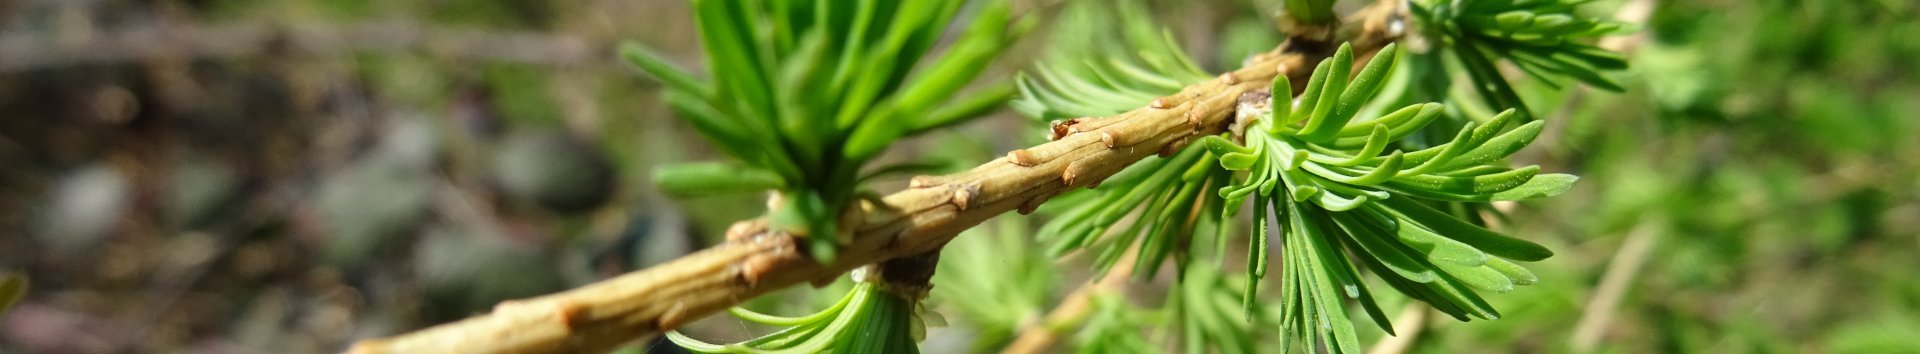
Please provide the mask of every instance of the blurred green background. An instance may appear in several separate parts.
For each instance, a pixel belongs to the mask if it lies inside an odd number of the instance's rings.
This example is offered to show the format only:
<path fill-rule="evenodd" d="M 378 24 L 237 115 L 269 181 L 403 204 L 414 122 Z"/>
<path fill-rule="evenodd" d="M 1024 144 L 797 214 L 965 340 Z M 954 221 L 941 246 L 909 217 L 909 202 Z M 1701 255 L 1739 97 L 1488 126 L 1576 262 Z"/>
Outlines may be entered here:
<path fill-rule="evenodd" d="M 671 200 L 656 193 L 646 177 L 655 164 L 719 158 L 658 101 L 657 86 L 617 60 L 611 49 L 625 39 L 642 42 L 691 67 L 702 61 L 684 1 L 348 0 L 6 0 L 0 8 L 0 269 L 23 272 L 35 282 L 27 300 L 0 320 L 0 352 L 336 352 L 355 339 L 387 335 L 483 313 L 497 301 L 558 291 L 666 260 L 714 241 L 730 222 L 759 215 L 763 202 L 753 197 Z M 1585 10 L 1643 25 L 1607 46 L 1628 51 L 1634 67 L 1620 76 L 1627 92 L 1548 88 L 1516 79 L 1550 129 L 1520 159 L 1585 177 L 1565 196 L 1513 206 L 1507 231 L 1552 246 L 1559 256 L 1533 265 L 1542 284 L 1490 298 L 1507 318 L 1470 324 L 1428 318 L 1425 329 L 1404 339 L 1409 352 L 1689 352 L 1920 353 L 1920 27 L 1920 3 L 1909 1 L 1602 0 Z M 931 352 L 972 352 L 968 342 L 1041 315 L 1087 277 L 1083 265 L 1038 260 L 1020 244 L 1038 222 L 1010 215 L 962 238 L 948 255 L 932 304 L 950 320 L 923 345 Z M 1223 70 L 1278 40 L 1262 13 L 1277 7 L 1259 0 L 1156 1 L 1155 14 L 1201 62 Z M 967 167 L 1044 138 L 1025 118 L 1005 114 L 896 147 L 887 159 L 931 157 Z M 1023 293 L 990 307 L 951 298 L 982 282 L 949 269 L 976 264 L 1040 272 L 1043 279 L 1018 278 Z M 705 338 L 740 339 L 762 330 L 721 315 L 687 328 Z M 988 76 L 1008 78 L 1045 48 L 1045 25 Z M 811 293 L 837 299 L 839 292 L 800 289 L 764 301 L 806 305 Z M 1052 11 L 1056 1 L 1018 1 L 1025 10 Z M 666 351 L 670 344 L 642 344 L 633 351 Z"/>

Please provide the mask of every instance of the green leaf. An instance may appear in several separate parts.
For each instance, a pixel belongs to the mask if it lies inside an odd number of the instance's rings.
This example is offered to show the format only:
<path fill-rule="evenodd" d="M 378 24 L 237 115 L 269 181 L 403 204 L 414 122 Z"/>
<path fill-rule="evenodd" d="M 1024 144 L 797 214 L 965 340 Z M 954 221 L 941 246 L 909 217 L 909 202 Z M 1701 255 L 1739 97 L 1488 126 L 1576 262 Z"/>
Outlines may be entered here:
<path fill-rule="evenodd" d="M 1293 248 L 1301 248 L 1288 256 L 1302 258 L 1308 266 L 1296 274 L 1308 274 L 1307 279 L 1310 285 L 1303 290 L 1312 301 L 1319 326 L 1315 326 L 1321 334 L 1321 341 L 1339 352 L 1358 352 L 1359 345 L 1351 322 L 1344 308 L 1345 299 L 1339 295 L 1337 274 L 1332 272 L 1340 260 L 1333 259 L 1334 255 L 1327 242 L 1330 236 L 1323 232 L 1319 225 L 1304 218 L 1303 208 L 1289 202 L 1288 223 L 1292 228 L 1288 236 L 1299 239 Z"/>
<path fill-rule="evenodd" d="M 1345 156 L 1344 158 L 1328 157 L 1324 159 L 1312 159 L 1313 161 L 1325 163 L 1337 166 L 1354 166 L 1364 163 L 1383 152 L 1388 144 L 1392 142 L 1389 137 L 1390 129 L 1383 125 L 1371 125 L 1374 129 L 1360 150 L 1351 156 Z M 1316 154 L 1309 157 L 1319 157 L 1324 155 Z M 1395 165 L 1399 165 L 1396 160 Z"/>
<path fill-rule="evenodd" d="M 1512 281 L 1513 285 L 1531 285 L 1538 282 L 1539 278 L 1524 267 L 1502 258 L 1491 258 L 1485 266 L 1499 272 Z"/>
<path fill-rule="evenodd" d="M 1344 249 L 1350 252 L 1354 252 L 1351 233 L 1341 237 L 1337 236 L 1327 240 L 1329 252 L 1327 256 L 1334 261 L 1333 269 L 1345 283 L 1348 297 L 1356 301 L 1376 324 L 1390 335 L 1394 334 L 1391 324 L 1372 296 L 1368 286 L 1359 274 L 1355 265 L 1347 260 L 1346 253 L 1338 251 Z M 1339 235 L 1341 232 L 1333 219 L 1325 214 L 1314 219 L 1323 228 L 1328 230 L 1330 234 Z"/>
<path fill-rule="evenodd" d="M 1447 274 L 1467 285 L 1478 289 L 1500 293 L 1508 292 L 1514 289 L 1514 283 L 1503 274 L 1485 265 L 1477 266 L 1466 266 L 1445 262 L 1437 262 L 1433 264 Z"/>
<path fill-rule="evenodd" d="M 1355 246 L 1348 249 L 1361 249 L 1367 255 L 1360 258 L 1374 258 L 1386 268 L 1406 279 L 1422 283 L 1431 282 L 1434 278 L 1434 271 L 1415 259 L 1414 255 L 1391 243 L 1396 241 L 1389 239 L 1380 226 L 1361 220 L 1352 213 L 1332 213 L 1334 220 L 1349 236 L 1345 240 Z"/>
<path fill-rule="evenodd" d="M 1455 194 L 1472 195 L 1490 194 L 1515 188 L 1523 184 L 1535 176 L 1539 170 L 1539 166 L 1528 166 L 1522 168 L 1506 170 L 1495 173 L 1467 176 L 1433 175 L 1435 174 L 1407 175 L 1397 177 L 1386 183 L 1401 190 L 1416 189 Z"/>
<path fill-rule="evenodd" d="M 1342 129 L 1346 126 L 1346 122 L 1379 92 L 1386 82 L 1388 77 L 1397 65 L 1397 44 L 1389 44 L 1377 52 L 1377 53 L 1352 81 L 1345 92 L 1341 94 L 1337 104 L 1331 112 L 1332 116 L 1339 117 Z"/>
<path fill-rule="evenodd" d="M 877 155 L 893 142 L 905 135 L 910 127 L 906 124 L 875 120 L 858 125 L 849 138 L 844 142 L 845 150 L 843 155 L 846 159 L 858 161 L 869 159 Z M 891 109 L 882 109 L 880 115 L 891 114 Z"/>
<path fill-rule="evenodd" d="M 1319 95 L 1315 98 L 1316 102 L 1310 109 L 1303 106 L 1302 110 L 1311 112 L 1306 124 L 1297 135 L 1304 140 L 1312 142 L 1321 142 L 1333 137 L 1346 123 L 1352 116 L 1338 116 L 1336 107 L 1346 89 L 1354 59 L 1351 46 L 1343 43 L 1331 58 L 1321 62 L 1320 66 L 1326 68 L 1324 72 L 1325 78 Z M 1314 75 L 1323 75 L 1322 71 L 1317 67 Z"/>
<path fill-rule="evenodd" d="M 668 339 L 688 350 L 703 353 L 867 353 L 872 352 L 913 353 L 918 351 L 912 331 L 918 319 L 914 314 L 914 302 L 888 292 L 869 282 L 859 282 L 835 304 L 817 313 L 799 318 L 781 318 L 780 325 L 786 328 L 770 334 L 738 343 L 720 345 L 703 342 L 674 331 L 667 332 Z M 761 315 L 751 315 L 742 318 L 751 321 L 762 319 Z M 735 313 L 752 313 L 738 309 Z"/>
<path fill-rule="evenodd" d="M 1230 170 L 1249 170 L 1261 157 L 1250 153 L 1230 152 L 1221 156 L 1220 161 L 1223 168 Z"/>
<path fill-rule="evenodd" d="M 1444 106 L 1437 103 L 1426 103 L 1408 106 L 1370 122 L 1390 127 L 1386 140 L 1393 141 L 1401 141 L 1440 117 Z M 1345 137 L 1337 139 L 1330 145 L 1335 148 L 1348 148 L 1365 145 L 1366 135 L 1371 132 L 1355 128 L 1352 137 Z M 1342 135 L 1346 135 L 1347 129 L 1342 129 Z"/>
<path fill-rule="evenodd" d="M 703 196 L 757 192 L 779 189 L 783 187 L 781 176 L 765 170 L 722 163 L 688 163 L 662 166 L 654 170 L 653 179 L 663 192 L 678 196 Z"/>
<path fill-rule="evenodd" d="M 732 121 L 712 107 L 692 94 L 679 92 L 669 92 L 664 95 L 664 99 L 669 108 L 689 122 L 698 133 L 712 142 L 714 146 L 736 158 L 758 164 L 764 162 L 763 151 L 759 149 L 760 144 L 751 138 L 752 134 L 742 126 L 741 122 Z"/>
<path fill-rule="evenodd" d="M 1488 199 L 1494 201 L 1517 201 L 1556 196 L 1570 189 L 1579 177 L 1566 174 L 1545 174 L 1535 176 L 1526 183 L 1511 189 L 1492 194 Z"/>
<path fill-rule="evenodd" d="M 1467 122 L 1449 143 L 1406 154 L 1407 163 L 1416 164 L 1414 168 L 1403 172 L 1402 175 L 1410 176 L 1424 174 L 1438 170 L 1440 166 L 1446 165 L 1451 159 L 1472 149 L 1471 138 L 1477 124 L 1472 122 Z"/>
<path fill-rule="evenodd" d="M 944 128 L 985 116 L 997 110 L 1005 103 L 1015 95 L 1017 89 L 1010 83 L 1002 83 L 981 89 L 966 97 L 955 100 L 953 104 L 946 105 L 927 114 L 916 122 L 909 135 L 915 135 L 939 128 Z"/>
<path fill-rule="evenodd" d="M 1140 4 L 1129 2 L 1111 3 L 1071 2 L 1050 36 L 1053 44 L 1043 61 L 1017 78 L 1020 95 L 1012 104 L 1019 112 L 1042 121 L 1080 117 L 1108 116 L 1138 108 L 1158 97 L 1178 92 L 1184 86 L 1214 78 L 1197 68 L 1167 34 L 1157 31 Z M 1114 24 L 1124 24 L 1124 31 L 1115 31 Z"/>
<path fill-rule="evenodd" d="M 1438 168 L 1440 170 L 1452 170 L 1489 162 L 1506 157 L 1530 144 L 1540 133 L 1544 123 L 1539 121 L 1533 121 L 1502 134 L 1488 141 L 1484 144 L 1455 158 L 1450 162 Z"/>
<path fill-rule="evenodd" d="M 1510 12 L 1500 13 L 1494 17 L 1496 26 L 1504 29 L 1515 30 L 1523 28 L 1529 25 L 1533 22 L 1533 13 L 1529 11 L 1508 11 Z"/>
<path fill-rule="evenodd" d="M 1395 231 L 1400 241 L 1426 255 L 1426 260 L 1435 264 L 1450 264 L 1464 266 L 1479 266 L 1485 263 L 1488 255 L 1471 245 L 1443 236 L 1416 223 L 1406 222 L 1400 222 Z"/>
<path fill-rule="evenodd" d="M 1275 75 L 1270 87 L 1269 96 L 1269 106 L 1271 110 L 1270 117 L 1291 117 L 1293 107 L 1292 86 L 1290 80 L 1289 75 Z M 1277 124 L 1269 126 L 1276 129 L 1286 126 L 1282 124 Z M 1278 130 L 1269 129 L 1269 132 L 1278 132 Z"/>
<path fill-rule="evenodd" d="M 1323 61 L 1315 67 L 1301 96 L 1297 99 L 1298 103 L 1293 110 L 1288 111 L 1289 115 L 1286 119 L 1274 123 L 1284 128 L 1290 127 L 1295 123 L 1316 118 L 1314 112 L 1318 106 L 1326 87 L 1331 79 L 1328 73 L 1331 68 L 1329 61 Z"/>
<path fill-rule="evenodd" d="M 1409 222 L 1431 230 L 1438 234 L 1470 245 L 1489 254 L 1513 260 L 1528 261 L 1538 261 L 1551 257 L 1553 253 L 1545 247 L 1528 241 L 1510 237 L 1465 222 L 1416 202 L 1397 197 L 1381 201 L 1387 211 Z M 1408 227 L 1402 224 L 1403 229 Z"/>
<path fill-rule="evenodd" d="M 1439 274 L 1440 280 L 1434 283 L 1430 288 L 1437 297 L 1455 306 L 1466 314 L 1488 320 L 1497 319 L 1501 316 L 1493 307 L 1461 281 L 1450 274 L 1443 272 Z"/>
<path fill-rule="evenodd" d="M 1257 304 L 1257 294 L 1260 282 L 1268 268 L 1270 247 L 1269 248 L 1267 216 L 1271 210 L 1271 205 L 1267 203 L 1258 203 L 1255 207 L 1255 232 L 1249 235 L 1249 257 L 1247 276 L 1241 301 L 1242 315 L 1250 320 L 1254 317 Z"/>
<path fill-rule="evenodd" d="M 1331 23 L 1337 19 L 1332 5 L 1336 2 L 1332 0 L 1285 0 L 1286 13 L 1294 19 L 1304 24 L 1310 24 L 1314 25 Z"/>
<path fill-rule="evenodd" d="M 690 351 L 704 353 L 725 353 L 730 352 L 726 346 L 704 342 L 687 336 L 676 330 L 674 331 L 669 331 L 664 335 L 676 345 Z"/>
<path fill-rule="evenodd" d="M 738 113 L 748 116 L 761 117 L 772 126 L 775 119 L 769 74 L 770 68 L 766 66 L 765 59 L 759 51 L 752 36 L 753 28 L 747 23 L 745 10 L 741 8 L 739 1 L 721 0 L 693 0 L 696 26 L 700 34 L 702 45 L 707 51 L 711 75 L 717 82 L 717 97 L 727 97 L 729 102 L 737 102 L 745 110 Z"/>
<path fill-rule="evenodd" d="M 1315 163 L 1307 163 L 1302 166 L 1317 176 L 1338 182 L 1354 185 L 1368 186 L 1382 183 L 1397 178 L 1403 165 L 1404 155 L 1396 150 L 1377 166 L 1369 170 L 1362 170 L 1350 168 L 1325 166 Z M 1356 176 L 1352 173 L 1362 173 Z"/>
<path fill-rule="evenodd" d="M 1009 4 L 1004 1 L 992 1 L 974 18 L 971 25 L 960 38 L 959 42 L 950 47 L 945 55 L 931 64 L 924 74 L 917 77 L 900 91 L 898 101 L 900 110 L 907 112 L 923 111 L 950 97 L 975 78 L 992 62 L 991 58 L 997 56 L 1007 41 L 1005 30 L 1010 22 L 1011 12 Z"/>
<path fill-rule="evenodd" d="M 632 42 L 623 42 L 619 48 L 620 56 L 645 73 L 658 79 L 672 89 L 689 93 L 705 99 L 711 97 L 712 89 L 705 83 L 692 77 L 688 71 L 670 63 L 659 55 L 642 45 Z"/>

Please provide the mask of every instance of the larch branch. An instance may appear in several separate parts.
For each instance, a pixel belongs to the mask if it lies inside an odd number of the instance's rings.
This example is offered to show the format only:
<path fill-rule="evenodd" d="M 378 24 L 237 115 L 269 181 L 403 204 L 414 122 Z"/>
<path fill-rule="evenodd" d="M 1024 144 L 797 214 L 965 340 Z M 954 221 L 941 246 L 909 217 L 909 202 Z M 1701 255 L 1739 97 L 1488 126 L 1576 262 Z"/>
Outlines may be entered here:
<path fill-rule="evenodd" d="M 851 230 L 852 240 L 831 264 L 820 264 L 800 251 L 796 237 L 767 229 L 764 218 L 740 222 L 727 232 L 729 241 L 663 264 L 560 293 L 500 303 L 491 313 L 393 337 L 361 341 L 348 350 L 353 353 L 515 353 L 604 352 L 668 330 L 763 294 L 802 283 L 828 281 L 856 267 L 937 250 L 962 231 L 1008 211 L 1030 212 L 1053 197 L 1076 188 L 1097 186 L 1104 179 L 1150 155 L 1170 153 L 1201 137 L 1224 131 L 1241 94 L 1266 89 L 1276 74 L 1286 74 L 1295 84 L 1305 84 L 1313 66 L 1331 54 L 1332 43 L 1291 41 L 1274 50 L 1249 59 L 1244 67 L 1155 100 L 1138 109 L 1107 118 L 1069 120 L 1054 126 L 1056 140 L 1012 153 L 956 175 L 915 177 L 906 189 L 885 197 L 882 204 L 864 203 Z M 1386 41 L 1365 41 L 1356 37 L 1356 50 L 1366 54 L 1377 50 Z M 1373 11 L 1379 15 L 1390 15 L 1391 11 Z"/>

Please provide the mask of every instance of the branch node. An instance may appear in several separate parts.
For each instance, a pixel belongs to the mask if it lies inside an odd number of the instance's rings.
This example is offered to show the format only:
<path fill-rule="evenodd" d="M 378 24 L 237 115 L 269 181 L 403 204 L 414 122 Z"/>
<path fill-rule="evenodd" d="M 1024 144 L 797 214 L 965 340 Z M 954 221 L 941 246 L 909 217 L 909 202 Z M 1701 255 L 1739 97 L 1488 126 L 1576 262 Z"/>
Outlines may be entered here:
<path fill-rule="evenodd" d="M 1032 167 L 1038 163 L 1032 155 L 1032 153 L 1025 149 L 1016 149 L 1008 153 L 1006 157 L 1012 163 L 1024 167 Z"/>
<path fill-rule="evenodd" d="M 1108 130 L 1101 130 L 1101 140 L 1104 146 L 1110 149 L 1127 145 L 1120 135 Z"/>
<path fill-rule="evenodd" d="M 1065 120 L 1056 120 L 1052 121 L 1050 126 L 1049 141 L 1055 141 L 1077 132 L 1079 132 L 1071 128 L 1075 125 L 1091 119 L 1086 117 L 1081 117 Z"/>
<path fill-rule="evenodd" d="M 1149 104 L 1149 107 L 1156 109 L 1167 109 L 1175 107 L 1183 103 L 1181 99 L 1176 94 L 1153 99 Z"/>
<path fill-rule="evenodd" d="M 738 271 L 735 283 L 750 287 L 756 287 L 760 279 L 779 268 L 778 264 L 797 255 L 794 237 L 787 235 L 762 232 L 756 234 L 748 242 L 756 243 L 775 242 L 780 243 L 768 248 L 766 252 L 750 257 L 733 266 Z"/>
<path fill-rule="evenodd" d="M 1220 75 L 1219 78 L 1220 81 L 1227 85 L 1236 85 L 1240 83 L 1240 79 L 1232 72 L 1227 72 Z"/>
<path fill-rule="evenodd" d="M 568 301 L 563 301 L 556 304 L 554 312 L 555 316 L 566 328 L 571 329 L 578 328 L 587 318 L 588 307 L 576 302 Z"/>
<path fill-rule="evenodd" d="M 969 209 L 970 204 L 975 197 L 980 193 L 980 184 L 977 182 L 964 185 L 949 185 L 953 190 L 953 195 L 950 201 L 960 210 L 965 210 Z"/>
<path fill-rule="evenodd" d="M 1204 106 L 1197 106 L 1186 112 L 1185 117 L 1193 133 L 1205 130 L 1204 121 L 1208 112 Z"/>
<path fill-rule="evenodd" d="M 745 220 L 733 223 L 726 231 L 725 235 L 725 239 L 729 241 L 745 239 L 757 234 L 757 230 L 765 229 L 764 219 L 753 219 L 749 220 Z"/>

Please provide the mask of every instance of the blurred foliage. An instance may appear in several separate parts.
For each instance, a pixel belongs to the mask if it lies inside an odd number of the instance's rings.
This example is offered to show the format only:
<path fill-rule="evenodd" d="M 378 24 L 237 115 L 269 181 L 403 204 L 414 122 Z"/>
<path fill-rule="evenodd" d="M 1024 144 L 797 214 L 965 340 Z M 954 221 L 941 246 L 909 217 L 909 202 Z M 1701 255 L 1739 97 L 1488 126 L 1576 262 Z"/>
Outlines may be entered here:
<path fill-rule="evenodd" d="M 1017 79 L 1019 95 L 1009 106 L 1041 122 L 1082 117 L 1103 117 L 1125 112 L 1190 84 L 1213 77 L 1199 68 L 1173 40 L 1172 33 L 1159 28 L 1148 15 L 1148 9 L 1142 4 L 1134 2 L 1111 4 L 1088 2 L 1073 2 L 1056 19 L 1051 31 L 1050 47 L 1043 60 Z M 1113 23 L 1131 24 L 1114 28 Z"/>
<path fill-rule="evenodd" d="M 993 351 L 1013 340 L 1028 322 L 1045 314 L 1048 309 L 1046 303 L 1060 281 L 1051 257 L 1031 241 L 1031 228 L 1027 221 L 1011 218 L 997 218 L 958 236 L 945 247 L 933 283 L 937 284 L 930 298 L 957 321 L 974 332 L 970 350 L 974 352 Z"/>
<path fill-rule="evenodd" d="M 1920 316 L 1920 291 L 1908 270 L 1919 264 L 1920 166 L 1910 159 L 1890 158 L 1920 153 L 1914 122 L 1920 107 L 1908 98 L 1920 93 L 1920 75 L 1911 64 L 1920 34 L 1920 10 L 1909 2 L 1660 1 L 1644 30 L 1647 36 L 1622 83 L 1627 93 L 1565 100 L 1570 106 L 1553 113 L 1569 124 L 1548 156 L 1591 179 L 1562 200 L 1551 200 L 1529 214 L 1556 221 L 1515 225 L 1567 235 L 1569 262 L 1542 264 L 1541 277 L 1568 297 L 1523 300 L 1516 296 L 1494 302 L 1527 302 L 1528 311 L 1508 311 L 1511 319 L 1479 329 L 1448 326 L 1422 351 L 1445 352 L 1495 340 L 1529 338 L 1515 346 L 1555 350 L 1575 348 L 1566 334 L 1578 324 L 1605 267 L 1617 261 L 1643 262 L 1617 306 L 1601 310 L 1614 313 L 1594 350 L 1608 352 L 1910 352 L 1916 331 L 1905 324 Z M 1610 258 L 1633 233 L 1650 233 L 1651 250 L 1639 259 Z M 1551 279 L 1584 280 L 1556 285 Z"/>
<path fill-rule="evenodd" d="M 1443 52 L 1467 74 L 1478 97 L 1494 110 L 1516 109 L 1524 120 L 1531 120 L 1535 114 L 1515 90 L 1495 60 L 1504 59 L 1515 68 L 1549 87 L 1560 88 L 1560 80 L 1576 80 L 1595 87 L 1619 92 L 1622 88 L 1602 73 L 1626 68 L 1627 62 L 1621 55 L 1597 46 L 1596 39 L 1622 32 L 1622 24 L 1580 14 L 1577 7 L 1591 0 L 1420 0 L 1411 2 L 1411 10 L 1426 40 L 1434 42 L 1434 53 Z M 1414 57 L 1429 64 L 1420 67 L 1437 69 L 1416 71 L 1416 75 L 1447 76 L 1447 70 L 1437 70 L 1440 54 Z M 1426 78 L 1423 82 L 1445 82 L 1445 78 Z"/>
<path fill-rule="evenodd" d="M 165 25 L 221 30 L 233 25 L 340 32 L 362 23 L 401 23 L 489 38 L 577 39 L 584 54 L 537 52 L 538 63 L 466 57 L 436 45 L 325 44 L 286 39 L 274 50 L 16 67 L 0 65 L 0 191 L 0 225 L 17 237 L 0 237 L 0 266 L 33 276 L 33 291 L 0 320 L 0 352 L 337 352 L 354 338 L 395 333 L 482 312 L 504 297 L 549 292 L 640 267 L 715 239 L 730 222 L 761 214 L 762 196 L 720 197 L 665 204 L 649 172 L 663 163 L 724 158 L 665 108 L 657 82 L 639 79 L 615 55 L 618 41 L 636 38 L 675 62 L 698 63 L 700 52 L 686 1 L 595 2 L 455 1 L 27 1 L 0 4 L 0 41 L 36 50 Z M 1554 90 L 1535 79 L 1510 81 L 1512 88 L 1547 126 L 1514 160 L 1586 177 L 1563 196 L 1527 203 L 1489 226 L 1557 250 L 1554 259 L 1527 265 L 1540 280 L 1522 295 L 1487 294 L 1506 319 L 1471 323 L 1429 322 L 1412 339 L 1412 352 L 1574 352 L 1590 307 L 1613 318 L 1597 325 L 1594 352 L 1914 352 L 1920 328 L 1920 199 L 1920 99 L 1920 6 L 1910 1 L 1660 0 L 1634 36 L 1645 36 L 1626 58 L 1631 69 L 1600 73 L 1625 91 Z M 1085 255 L 1054 261 L 1031 238 L 1041 220 L 1007 216 L 954 240 L 928 303 L 953 319 L 951 328 L 930 328 L 926 351 L 993 351 L 1091 276 Z M 1219 324 L 1185 319 L 1236 291 L 1244 274 L 1223 271 L 1212 299 L 1171 299 L 1173 271 L 1119 294 L 1100 296 L 1069 351 L 1180 351 L 1187 347 L 1167 330 Z M 1229 68 L 1275 42 L 1266 1 L 1156 1 L 1140 12 L 1172 33 L 1148 32 L 1147 40 L 1173 39 L 1207 69 Z M 956 136 L 895 143 L 902 151 L 944 155 L 963 168 L 1045 137 L 1028 118 L 1003 117 L 955 127 Z M 563 154 L 596 161 L 553 168 L 611 168 L 610 184 L 592 194 L 608 200 L 585 209 L 551 208 L 542 193 L 572 194 L 574 181 L 527 189 L 525 180 L 577 181 L 592 174 L 508 177 L 497 163 Z M 1636 231 L 1651 244 L 1614 305 L 1595 302 L 1604 275 Z M 763 299 L 775 309 L 817 309 L 840 299 L 852 285 L 842 284 Z M 1464 71 L 1454 71 L 1426 97 L 1387 100 L 1382 111 L 1473 90 Z M 686 327 L 701 334 L 769 331 L 717 315 Z M 1634 0 L 1595 0 L 1571 11 L 1607 19 Z M 1032 59 L 1034 48 L 1016 45 L 992 71 L 1004 74 Z M 1446 117 L 1485 119 L 1498 109 L 1450 101 Z M 1041 5 L 1038 35 L 1049 35 L 1062 9 Z M 1400 309 L 1409 299 L 1384 291 L 1375 298 L 1384 309 Z M 523 141 L 565 149 L 504 148 L 508 140 Z M 649 342 L 629 350 L 666 353 L 673 345 Z M 1501 60 L 1503 79 L 1531 75 Z M 1240 244 L 1246 231 L 1231 230 L 1226 240 Z M 1238 337 L 1207 339 L 1228 348 Z M 521 47 L 486 41 L 505 53 Z M 1362 343 L 1387 337 L 1367 330 Z M 1355 310 L 1356 326 L 1372 322 Z"/>

